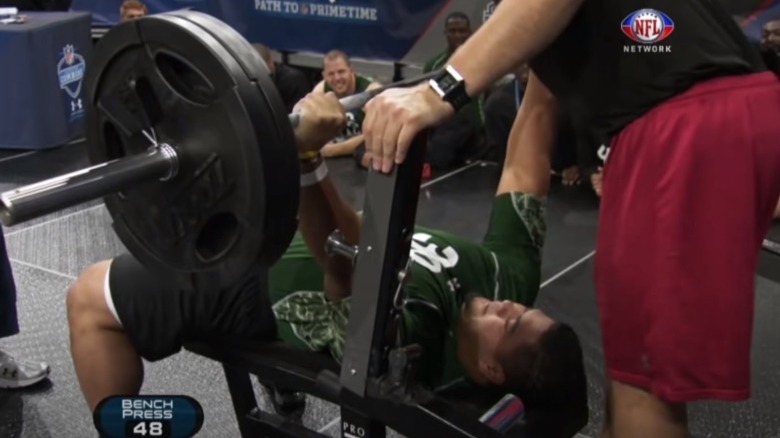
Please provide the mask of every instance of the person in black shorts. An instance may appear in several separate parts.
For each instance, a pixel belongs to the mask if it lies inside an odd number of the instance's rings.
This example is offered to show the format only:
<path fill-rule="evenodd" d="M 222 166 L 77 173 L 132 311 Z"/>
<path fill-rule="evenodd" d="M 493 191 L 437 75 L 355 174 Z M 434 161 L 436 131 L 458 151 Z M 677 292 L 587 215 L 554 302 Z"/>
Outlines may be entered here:
<path fill-rule="evenodd" d="M 143 381 L 143 367 L 141 358 L 151 361 L 163 359 L 179 351 L 185 339 L 197 339 L 212 335 L 226 335 L 245 339 L 268 340 L 276 338 L 276 326 L 268 295 L 260 290 L 260 270 L 250 270 L 238 278 L 235 286 L 221 290 L 185 290 L 168 279 L 148 271 L 132 255 L 124 254 L 110 260 L 99 262 L 87 268 L 70 287 L 67 297 L 67 312 L 70 331 L 71 353 L 79 382 L 90 409 L 94 410 L 100 401 L 111 395 L 138 393 Z M 325 144 L 343 129 L 343 114 L 333 115 L 332 106 L 340 107 L 333 93 L 310 98 L 319 101 L 327 99 L 330 105 L 322 105 L 322 111 L 311 108 L 294 133 L 299 144 Z"/>
<path fill-rule="evenodd" d="M 750 362 L 757 258 L 780 194 L 780 82 L 719 0 L 525 0 L 500 3 L 487 21 L 449 58 L 446 70 L 431 82 L 404 89 L 387 90 L 367 103 L 363 131 L 374 170 L 388 172 L 405 158 L 410 143 L 419 131 L 445 123 L 495 82 L 525 61 L 531 68 L 526 95 L 536 89 L 547 89 L 599 138 L 611 139 L 603 171 L 594 275 L 608 385 L 607 412 L 603 436 L 684 438 L 688 432 L 687 403 L 699 400 L 741 401 L 751 397 Z M 513 126 L 522 142 L 544 142 L 554 133 L 536 123 L 545 110 L 525 97 Z"/>

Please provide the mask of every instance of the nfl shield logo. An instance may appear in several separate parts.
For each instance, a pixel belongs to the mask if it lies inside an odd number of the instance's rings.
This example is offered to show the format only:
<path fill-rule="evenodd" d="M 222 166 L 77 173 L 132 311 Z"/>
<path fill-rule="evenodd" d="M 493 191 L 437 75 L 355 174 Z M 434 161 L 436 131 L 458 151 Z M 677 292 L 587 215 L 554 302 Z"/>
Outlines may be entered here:
<path fill-rule="evenodd" d="M 674 30 L 675 25 L 671 18 L 661 11 L 650 9 L 640 9 L 628 15 L 621 24 L 621 29 L 626 36 L 632 40 L 639 43 L 648 44 L 658 43 L 668 38 Z"/>
<path fill-rule="evenodd" d="M 71 45 L 67 45 L 63 50 L 65 62 L 68 65 L 72 65 L 74 60 L 74 47 Z"/>

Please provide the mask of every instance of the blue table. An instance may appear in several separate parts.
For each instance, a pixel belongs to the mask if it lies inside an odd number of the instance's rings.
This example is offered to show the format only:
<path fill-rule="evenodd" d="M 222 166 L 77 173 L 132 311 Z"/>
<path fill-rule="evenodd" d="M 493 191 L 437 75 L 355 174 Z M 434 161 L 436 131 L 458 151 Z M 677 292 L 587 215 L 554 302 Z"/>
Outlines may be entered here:
<path fill-rule="evenodd" d="M 84 96 L 83 77 L 90 58 L 92 44 L 90 31 L 91 17 L 90 13 L 46 12 L 38 13 L 22 12 L 29 17 L 27 23 L 0 25 L 0 58 L 2 62 L 0 69 L 0 149 L 42 149 L 55 147 L 82 136 L 84 131 Z"/>

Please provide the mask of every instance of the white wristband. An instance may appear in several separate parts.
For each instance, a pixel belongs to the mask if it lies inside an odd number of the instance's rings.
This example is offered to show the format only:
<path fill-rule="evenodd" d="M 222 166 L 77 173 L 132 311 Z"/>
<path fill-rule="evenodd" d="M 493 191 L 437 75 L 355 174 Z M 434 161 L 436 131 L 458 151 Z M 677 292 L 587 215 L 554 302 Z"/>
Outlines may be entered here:
<path fill-rule="evenodd" d="M 320 164 L 314 171 L 304 174 L 300 175 L 300 187 L 308 187 L 319 183 L 325 179 L 328 174 L 328 169 L 324 160 Z"/>

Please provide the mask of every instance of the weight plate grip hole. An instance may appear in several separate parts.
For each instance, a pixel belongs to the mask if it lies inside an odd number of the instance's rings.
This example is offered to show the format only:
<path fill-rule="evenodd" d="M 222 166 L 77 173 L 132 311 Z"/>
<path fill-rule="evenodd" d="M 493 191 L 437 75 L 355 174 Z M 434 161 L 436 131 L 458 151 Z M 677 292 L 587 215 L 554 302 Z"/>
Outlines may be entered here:
<path fill-rule="evenodd" d="M 215 89 L 204 75 L 199 71 L 189 62 L 175 55 L 161 51 L 155 55 L 154 60 L 160 73 L 171 89 L 183 98 L 200 105 L 207 105 L 215 99 Z"/>
<path fill-rule="evenodd" d="M 227 254 L 238 240 L 239 234 L 239 223 L 236 217 L 232 213 L 224 212 L 212 216 L 201 229 L 195 244 L 196 253 L 199 259 L 205 263 L 219 260 Z"/>
<path fill-rule="evenodd" d="M 146 115 L 148 123 L 152 126 L 156 126 L 163 118 L 163 111 L 158 99 L 150 82 L 146 77 L 141 76 L 135 79 L 133 86 L 134 91 L 140 102 Z"/>

